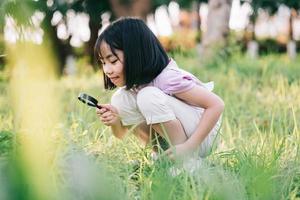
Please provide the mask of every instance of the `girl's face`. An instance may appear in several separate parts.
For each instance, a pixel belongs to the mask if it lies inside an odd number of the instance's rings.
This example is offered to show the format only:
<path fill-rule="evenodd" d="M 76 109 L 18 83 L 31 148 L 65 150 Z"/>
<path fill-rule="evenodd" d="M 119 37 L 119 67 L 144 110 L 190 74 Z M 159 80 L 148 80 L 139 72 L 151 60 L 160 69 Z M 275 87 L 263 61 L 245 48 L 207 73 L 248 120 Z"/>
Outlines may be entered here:
<path fill-rule="evenodd" d="M 104 41 L 102 41 L 100 47 L 101 57 L 102 55 L 101 61 L 103 66 L 103 70 L 106 75 L 110 80 L 112 83 L 118 87 L 124 86 L 126 84 L 124 72 L 124 64 L 123 66 L 124 56 L 123 51 L 119 50 L 116 49 L 115 52 L 117 56 L 114 55 L 111 50 L 110 46 Z"/>

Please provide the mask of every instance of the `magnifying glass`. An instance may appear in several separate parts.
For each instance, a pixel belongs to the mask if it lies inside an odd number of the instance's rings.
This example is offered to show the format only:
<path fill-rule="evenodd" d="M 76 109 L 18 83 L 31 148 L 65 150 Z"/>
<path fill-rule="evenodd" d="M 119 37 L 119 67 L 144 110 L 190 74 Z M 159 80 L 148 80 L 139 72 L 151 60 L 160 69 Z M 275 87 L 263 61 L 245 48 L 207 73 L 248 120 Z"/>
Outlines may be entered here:
<path fill-rule="evenodd" d="M 78 95 L 78 99 L 85 104 L 89 105 L 87 106 L 95 107 L 101 109 L 102 107 L 98 105 L 98 101 L 95 98 L 84 93 L 81 93 Z"/>

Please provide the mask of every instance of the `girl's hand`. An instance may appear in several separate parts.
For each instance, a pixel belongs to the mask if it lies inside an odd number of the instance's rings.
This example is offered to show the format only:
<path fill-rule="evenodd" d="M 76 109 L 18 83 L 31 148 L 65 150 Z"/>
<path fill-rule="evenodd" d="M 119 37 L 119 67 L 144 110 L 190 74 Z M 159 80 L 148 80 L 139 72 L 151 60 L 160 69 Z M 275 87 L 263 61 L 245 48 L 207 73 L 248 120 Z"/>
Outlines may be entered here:
<path fill-rule="evenodd" d="M 171 147 L 165 151 L 165 154 L 172 160 L 182 159 L 187 157 L 193 153 L 194 149 L 187 145 L 187 143 L 183 143 Z"/>
<path fill-rule="evenodd" d="M 108 126 L 112 126 L 118 124 L 120 122 L 119 115 L 117 109 L 113 106 L 109 104 L 102 104 L 98 106 L 100 106 L 103 108 L 99 109 L 97 108 L 96 112 L 98 116 L 103 123 Z"/>

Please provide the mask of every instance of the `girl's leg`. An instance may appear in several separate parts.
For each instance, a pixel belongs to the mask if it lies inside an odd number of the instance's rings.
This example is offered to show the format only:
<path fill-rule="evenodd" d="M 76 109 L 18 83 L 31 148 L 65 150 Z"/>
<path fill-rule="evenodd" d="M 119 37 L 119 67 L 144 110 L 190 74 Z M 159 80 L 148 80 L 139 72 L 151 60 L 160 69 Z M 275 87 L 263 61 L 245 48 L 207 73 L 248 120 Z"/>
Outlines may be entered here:
<path fill-rule="evenodd" d="M 174 97 L 167 95 L 159 89 L 155 87 L 148 86 L 140 90 L 137 96 L 137 105 L 141 113 L 145 119 L 148 125 L 150 125 L 159 133 L 164 137 L 164 132 L 159 124 L 162 124 L 172 144 L 178 144 L 182 143 L 188 139 L 196 130 L 203 113 L 204 109 L 197 107 L 189 105 L 178 99 Z M 221 116 L 218 122 L 205 139 L 200 146 L 199 151 L 201 157 L 204 157 L 210 153 L 212 146 L 215 142 L 220 125 L 221 121 Z"/>
<path fill-rule="evenodd" d="M 145 87 L 138 93 L 137 98 L 137 104 L 139 109 L 146 119 L 147 123 L 158 133 L 164 138 L 167 138 L 173 146 L 174 145 L 183 143 L 187 140 L 187 136 L 183 127 L 180 121 L 176 117 L 172 109 L 167 104 L 167 95 L 157 88 L 153 87 Z"/>
<path fill-rule="evenodd" d="M 134 131 L 134 135 L 137 137 L 144 147 L 150 142 L 150 126 L 145 123 L 147 122 L 142 122 L 141 124 L 136 127 Z"/>
<path fill-rule="evenodd" d="M 112 105 L 116 107 L 119 113 L 121 119 L 124 126 L 133 126 L 137 125 L 133 133 L 137 136 L 143 145 L 145 146 L 151 141 L 154 151 L 158 151 L 159 146 L 165 150 L 168 146 L 163 138 L 155 132 L 160 132 L 160 125 L 154 128 L 159 131 L 153 130 L 153 126 L 150 130 L 150 126 L 146 124 L 145 119 L 137 105 L 137 94 L 128 90 L 123 89 L 125 88 L 119 88 L 113 95 L 111 101 Z M 169 129 L 168 127 L 174 124 L 168 124 L 165 126 Z M 169 130 L 173 132 L 175 131 Z M 173 141 L 173 137 L 172 138 Z"/>
<path fill-rule="evenodd" d="M 186 141 L 187 137 L 181 124 L 179 120 L 178 119 L 174 119 L 166 122 L 149 125 L 148 125 L 144 122 L 137 126 L 134 131 L 135 136 L 138 138 L 144 147 L 151 141 L 149 140 L 155 140 L 155 134 L 157 133 L 163 138 L 167 138 L 165 139 L 169 140 L 172 145 L 180 144 Z M 150 133 L 152 133 L 152 138 L 150 134 Z M 158 138 L 159 141 L 162 138 Z M 152 128 L 151 132 L 150 128 Z"/>
<path fill-rule="evenodd" d="M 162 124 L 172 144 L 180 143 L 190 137 L 196 129 L 203 113 L 205 109 L 189 105 L 175 98 L 165 94 L 159 89 L 155 87 L 146 87 L 141 90 L 137 94 L 123 88 L 116 91 L 112 97 L 111 102 L 118 110 L 124 126 L 129 126 L 145 122 L 149 125 L 164 137 L 165 135 L 160 124 Z M 212 146 L 215 142 L 221 122 L 221 116 L 218 122 L 200 146 L 200 156 L 203 157 L 209 154 Z M 144 133 L 150 132 L 150 129 L 139 127 L 139 132 L 143 133 L 139 137 L 146 143 L 152 139 L 149 137 Z"/>
<path fill-rule="evenodd" d="M 160 124 L 152 125 L 147 125 L 146 122 L 143 122 L 134 129 L 134 134 L 139 140 L 143 146 L 144 147 L 150 143 L 151 143 L 152 148 L 153 152 L 158 152 L 160 148 L 164 150 L 168 149 L 169 147 L 168 143 L 167 142 L 164 138 L 165 138 L 165 135 L 163 131 L 172 131 L 172 130 L 168 129 L 169 126 L 175 126 L 171 123 L 167 122 L 166 123 L 167 130 L 164 128 L 166 130 L 162 130 L 161 126 Z M 171 127 L 171 129 L 174 128 L 172 127 Z"/>
<path fill-rule="evenodd" d="M 152 125 L 153 129 L 158 133 L 164 138 L 168 137 L 167 139 L 171 141 L 169 142 L 173 145 L 180 144 L 184 143 L 187 139 L 187 137 L 182 126 L 180 121 L 178 119 L 174 119 L 169 121 L 155 124 Z M 166 134 L 168 135 L 165 135 Z"/>

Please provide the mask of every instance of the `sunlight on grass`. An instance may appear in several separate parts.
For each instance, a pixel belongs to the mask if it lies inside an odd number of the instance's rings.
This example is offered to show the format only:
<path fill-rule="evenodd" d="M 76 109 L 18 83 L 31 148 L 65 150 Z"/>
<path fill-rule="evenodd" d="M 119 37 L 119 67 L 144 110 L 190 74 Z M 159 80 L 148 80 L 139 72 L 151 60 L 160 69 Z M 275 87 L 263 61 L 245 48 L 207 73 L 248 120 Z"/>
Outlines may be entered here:
<path fill-rule="evenodd" d="M 88 107 L 77 100 L 78 92 L 85 92 L 94 96 L 102 103 L 109 103 L 112 92 L 104 92 L 101 72 L 97 72 L 93 75 L 83 75 L 64 77 L 57 79 L 53 70 L 55 65 L 48 51 L 39 46 L 21 44 L 10 49 L 10 66 L 14 68 L 10 84 L 0 83 L 0 92 L 6 95 L 0 97 L 0 129 L 0 168 L 10 154 L 21 155 L 22 159 L 9 170 L 15 172 L 17 178 L 10 190 L 6 183 L 0 181 L 0 198 L 8 191 L 19 191 L 15 194 L 25 194 L 24 199 L 67 199 L 86 198 L 103 199 L 213 199 L 218 200 L 229 199 L 299 199 L 300 195 L 300 121 L 300 82 L 299 59 L 291 63 L 285 56 L 271 55 L 254 60 L 241 55 L 234 55 L 223 62 L 218 60 L 215 65 L 199 65 L 195 52 L 174 55 L 180 65 L 190 70 L 204 82 L 213 80 L 215 84 L 215 92 L 223 98 L 226 105 L 220 137 L 220 142 L 215 151 L 192 172 L 183 169 L 180 163 L 175 164 L 163 158 L 156 161 L 150 158 L 151 146 L 143 148 L 131 132 L 122 142 L 112 136 L 110 129 L 99 122 L 94 109 Z M 180 173 L 172 175 L 170 168 L 179 168 Z M 13 195 L 12 199 L 19 199 L 19 195 Z M 6 178 L 12 182 L 14 176 Z M 13 99 L 13 108 L 9 103 Z"/>
<path fill-rule="evenodd" d="M 12 75 L 10 83 L 10 91 L 12 98 L 12 103 L 14 114 L 18 145 L 17 149 L 21 165 L 21 170 L 24 170 L 25 177 L 30 184 L 29 195 L 30 199 L 52 199 L 50 194 L 56 192 L 53 184 L 53 169 L 56 168 L 56 164 L 53 160 L 56 147 L 53 141 L 55 127 L 59 120 L 60 112 L 59 101 L 58 103 L 59 95 L 55 90 L 54 84 L 56 80 L 56 73 L 55 75 L 56 64 L 53 59 L 49 50 L 46 46 L 40 46 L 24 42 L 12 45 L 8 48 L 9 60 L 9 65 L 12 69 Z"/>

